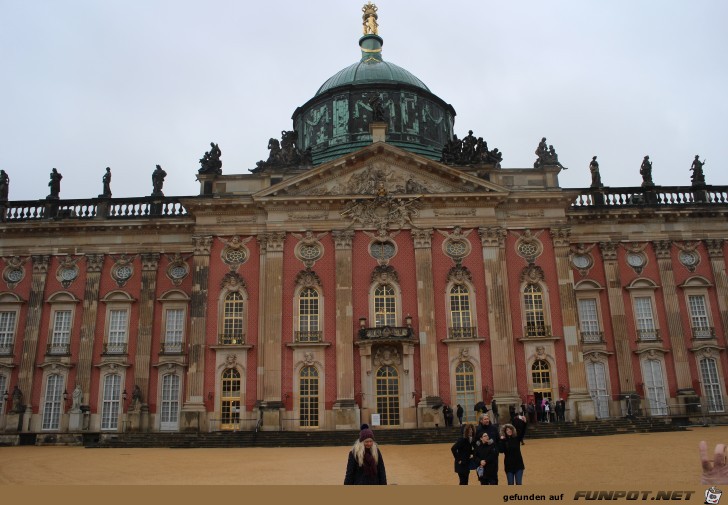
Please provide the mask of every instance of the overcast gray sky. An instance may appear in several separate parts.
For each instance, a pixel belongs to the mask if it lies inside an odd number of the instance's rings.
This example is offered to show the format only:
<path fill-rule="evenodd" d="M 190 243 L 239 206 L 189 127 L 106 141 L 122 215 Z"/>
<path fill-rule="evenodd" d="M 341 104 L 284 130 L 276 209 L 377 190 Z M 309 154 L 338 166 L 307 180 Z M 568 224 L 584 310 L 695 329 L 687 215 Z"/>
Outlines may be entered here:
<path fill-rule="evenodd" d="M 358 60 L 362 0 L 326 0 L 247 2 L 228 0 L 0 0 L 0 167 L 11 176 L 10 200 L 44 199 L 51 168 L 56 167 L 63 176 L 61 198 L 91 198 L 100 194 L 105 166 L 111 166 L 113 197 L 143 196 L 152 193 L 151 174 L 158 163 L 168 172 L 163 192 L 169 196 L 198 194 L 198 162 L 213 140 L 221 146 L 224 174 L 245 173 L 268 155 L 267 141 L 292 127 L 291 114 L 306 102 L 329 76 Z M 728 3 L 723 0 L 605 0 L 503 1 L 381 0 L 377 3 L 384 58 L 409 70 L 456 110 L 455 132 L 462 138 L 470 130 L 504 153 L 503 168 L 532 168 L 539 139 L 546 136 L 568 169 L 560 174 L 561 187 L 588 187 L 590 180 L 588 165 L 592 155 L 598 155 L 604 184 L 610 186 L 640 185 L 639 165 L 646 154 L 653 160 L 653 178 L 657 185 L 690 185 L 690 164 L 696 153 L 707 160 L 705 171 L 708 184 L 728 185 L 728 174 L 721 168 L 728 159 L 726 123 L 728 116 Z"/>

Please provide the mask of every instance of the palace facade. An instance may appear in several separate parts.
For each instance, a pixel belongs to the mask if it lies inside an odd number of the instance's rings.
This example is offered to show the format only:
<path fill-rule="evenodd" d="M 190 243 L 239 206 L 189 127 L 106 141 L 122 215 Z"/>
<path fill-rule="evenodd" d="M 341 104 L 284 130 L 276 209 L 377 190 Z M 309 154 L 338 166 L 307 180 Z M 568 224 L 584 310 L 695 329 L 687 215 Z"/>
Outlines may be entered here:
<path fill-rule="evenodd" d="M 501 168 L 499 152 L 471 133 L 461 140 L 454 135 L 455 110 L 408 71 L 383 59 L 373 6 L 365 6 L 360 60 L 327 80 L 313 98 L 293 112 L 293 130 L 269 142 L 270 156 L 248 173 L 224 174 L 216 145 L 201 159 L 199 196 L 166 197 L 157 171 L 150 196 L 115 198 L 103 195 L 83 200 L 63 200 L 57 187 L 43 200 L 13 201 L 0 194 L 0 440 L 26 433 L 45 435 L 169 431 L 358 429 L 362 422 L 393 428 L 443 426 L 442 405 L 463 405 L 466 419 L 474 419 L 476 403 L 495 399 L 502 410 L 544 398 L 566 400 L 566 419 L 577 421 L 638 415 L 724 418 L 726 383 L 728 188 L 697 181 L 683 187 L 655 186 L 645 174 L 642 187 L 603 187 L 596 176 L 591 188 L 560 188 L 557 154 L 539 147 L 534 168 Z"/>

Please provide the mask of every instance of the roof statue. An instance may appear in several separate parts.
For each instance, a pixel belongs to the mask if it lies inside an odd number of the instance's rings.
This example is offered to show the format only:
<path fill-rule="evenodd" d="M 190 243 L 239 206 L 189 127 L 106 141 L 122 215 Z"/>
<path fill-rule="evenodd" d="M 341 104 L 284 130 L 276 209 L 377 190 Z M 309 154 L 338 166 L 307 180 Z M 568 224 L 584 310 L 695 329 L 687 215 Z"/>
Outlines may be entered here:
<path fill-rule="evenodd" d="M 363 35 L 378 35 L 378 25 L 377 21 L 378 17 L 376 13 L 378 9 L 376 5 L 370 2 L 362 7 L 363 15 L 362 14 L 363 22 Z"/>

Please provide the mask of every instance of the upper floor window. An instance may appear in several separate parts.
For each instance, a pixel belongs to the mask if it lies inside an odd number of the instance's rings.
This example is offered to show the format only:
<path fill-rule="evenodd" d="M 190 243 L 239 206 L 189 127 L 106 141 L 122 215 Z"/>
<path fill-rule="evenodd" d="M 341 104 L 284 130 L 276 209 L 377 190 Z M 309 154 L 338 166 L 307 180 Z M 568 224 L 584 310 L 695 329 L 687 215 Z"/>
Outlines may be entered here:
<path fill-rule="evenodd" d="M 634 298 L 634 305 L 635 315 L 638 337 L 641 340 L 655 340 L 658 338 L 658 334 L 656 330 L 655 322 L 653 314 L 652 301 L 651 297 L 638 296 Z"/>
<path fill-rule="evenodd" d="M 597 307 L 597 298 L 582 298 L 578 300 L 578 310 L 580 330 L 583 342 L 598 342 L 602 341 L 602 333 L 600 329 Z"/>
<path fill-rule="evenodd" d="M 450 290 L 449 295 L 449 304 L 451 325 L 449 329 L 449 338 L 473 338 L 477 335 L 474 327 L 473 329 L 470 299 L 470 292 L 467 286 L 463 284 L 454 284 Z"/>
<path fill-rule="evenodd" d="M 103 354 L 126 354 L 128 350 L 129 338 L 129 329 L 131 306 L 133 299 L 128 293 L 120 291 L 115 291 L 106 295 L 102 300 L 106 305 L 106 330 Z"/>
<path fill-rule="evenodd" d="M 527 284 L 524 289 L 523 297 L 525 322 L 526 324 L 525 331 L 525 335 L 529 337 L 540 336 L 547 336 L 550 332 L 546 325 L 543 294 L 541 286 L 537 284 Z"/>
<path fill-rule="evenodd" d="M 17 313 L 16 311 L 0 311 L 0 355 L 7 355 L 12 354 L 15 337 Z"/>
<path fill-rule="evenodd" d="M 56 310 L 53 315 L 51 339 L 48 349 L 48 354 L 70 354 L 70 341 L 72 314 L 72 310 Z"/>
<path fill-rule="evenodd" d="M 244 297 L 239 291 L 232 291 L 226 297 L 224 303 L 223 326 L 223 331 L 220 344 L 240 344 L 244 343 L 245 336 L 244 327 Z"/>
<path fill-rule="evenodd" d="M 690 324 L 690 332 L 693 339 L 706 339 L 715 338 L 715 329 L 712 321 L 709 294 L 709 290 L 712 286 L 708 280 L 699 276 L 695 276 L 687 280 L 680 287 L 684 289 Z"/>
<path fill-rule="evenodd" d="M 375 327 L 390 326 L 396 326 L 396 296 L 394 288 L 388 284 L 381 284 L 375 289 L 374 296 L 374 301 Z"/>
<path fill-rule="evenodd" d="M 184 292 L 177 290 L 172 290 L 163 294 L 159 300 L 162 304 L 163 318 L 163 325 L 161 331 L 161 352 L 165 353 L 178 354 L 183 352 L 184 348 L 187 311 L 189 300 L 189 296 Z"/>
<path fill-rule="evenodd" d="M 300 291 L 298 299 L 298 328 L 296 331 L 296 340 L 300 342 L 313 342 L 321 340 L 320 321 L 320 305 L 319 294 L 317 290 L 311 287 L 306 287 Z"/>

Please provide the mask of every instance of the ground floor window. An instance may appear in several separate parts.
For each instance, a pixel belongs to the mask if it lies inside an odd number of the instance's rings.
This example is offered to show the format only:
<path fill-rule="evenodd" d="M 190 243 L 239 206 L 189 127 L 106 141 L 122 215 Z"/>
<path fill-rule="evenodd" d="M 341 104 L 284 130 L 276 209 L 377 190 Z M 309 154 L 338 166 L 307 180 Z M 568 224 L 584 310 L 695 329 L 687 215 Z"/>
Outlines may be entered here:
<path fill-rule="evenodd" d="M 47 378 L 43 413 L 42 430 L 56 430 L 60 429 L 60 421 L 63 384 L 63 377 L 58 374 L 51 374 Z"/>
<path fill-rule="evenodd" d="M 391 366 L 382 366 L 377 370 L 376 377 L 376 399 L 377 411 L 380 415 L 380 421 L 383 426 L 396 426 L 400 424 L 399 409 L 399 379 L 397 370 Z"/>
<path fill-rule="evenodd" d="M 457 404 L 462 406 L 464 413 L 463 422 L 472 422 L 476 421 L 475 416 L 476 393 L 475 386 L 475 377 L 474 368 L 472 364 L 468 362 L 462 362 L 456 366 L 455 374 L 456 396 Z"/>
<path fill-rule="evenodd" d="M 221 395 L 221 430 L 232 430 L 239 429 L 240 414 L 241 380 L 240 373 L 235 369 L 231 368 L 224 371 L 222 376 Z"/>
<path fill-rule="evenodd" d="M 586 363 L 587 381 L 590 395 L 594 403 L 596 417 L 602 419 L 609 417 L 609 396 L 607 388 L 606 373 L 606 367 L 604 363 L 600 362 L 592 362 L 590 361 Z"/>
<path fill-rule="evenodd" d="M 700 371 L 703 384 L 704 392 L 707 403 L 708 412 L 724 412 L 724 405 L 717 367 L 716 360 L 712 358 L 704 358 L 700 360 Z"/>
<path fill-rule="evenodd" d="M 655 416 L 660 416 L 668 414 L 663 374 L 662 369 L 661 362 L 654 359 L 643 360 L 643 373 L 645 393 L 649 408 L 650 415 Z"/>
<path fill-rule="evenodd" d="M 160 429 L 168 431 L 177 430 L 179 425 L 179 412 L 180 376 L 175 374 L 167 374 L 162 377 L 162 395 L 160 409 Z"/>
<path fill-rule="evenodd" d="M 111 374 L 105 376 L 103 384 L 102 413 L 101 411 L 101 430 L 118 430 L 120 406 L 121 399 L 120 394 L 121 376 L 117 374 Z"/>
<path fill-rule="evenodd" d="M 317 427 L 319 423 L 319 377 L 318 370 L 313 366 L 306 366 L 301 369 L 299 376 L 299 414 L 301 427 Z"/>

